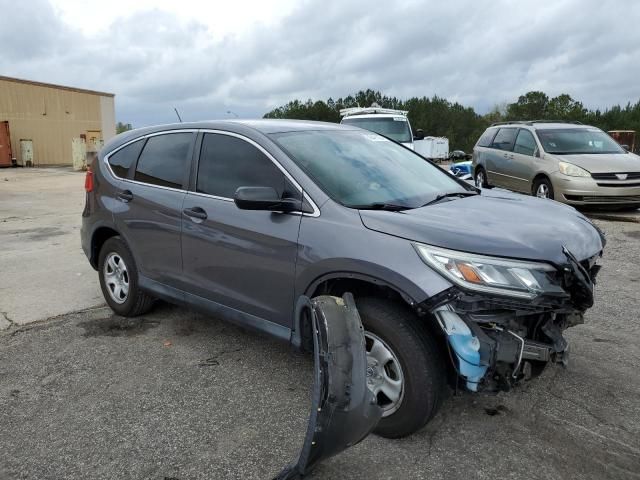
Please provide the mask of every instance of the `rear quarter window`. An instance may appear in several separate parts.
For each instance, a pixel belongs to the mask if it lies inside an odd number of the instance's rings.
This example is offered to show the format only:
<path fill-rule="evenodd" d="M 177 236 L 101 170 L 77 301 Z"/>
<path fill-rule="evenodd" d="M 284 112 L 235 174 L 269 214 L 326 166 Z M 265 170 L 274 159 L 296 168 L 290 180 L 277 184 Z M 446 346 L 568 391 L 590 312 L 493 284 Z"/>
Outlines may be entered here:
<path fill-rule="evenodd" d="M 478 140 L 476 144 L 476 146 L 481 147 L 489 147 L 497 131 L 497 129 L 487 129 L 481 136 Z"/>

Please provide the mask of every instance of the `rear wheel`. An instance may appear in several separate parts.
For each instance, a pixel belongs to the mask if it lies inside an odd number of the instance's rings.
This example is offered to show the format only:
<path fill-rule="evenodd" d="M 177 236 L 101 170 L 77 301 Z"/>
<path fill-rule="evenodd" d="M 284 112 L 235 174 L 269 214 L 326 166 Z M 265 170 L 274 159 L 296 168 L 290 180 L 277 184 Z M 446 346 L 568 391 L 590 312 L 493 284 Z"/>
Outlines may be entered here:
<path fill-rule="evenodd" d="M 123 316 L 130 317 L 141 315 L 150 310 L 154 298 L 139 289 L 138 282 L 138 270 L 132 255 L 127 245 L 118 235 L 108 239 L 103 245 L 99 254 L 99 274 L 101 288 L 105 299 L 110 308 L 116 313 Z"/>
<path fill-rule="evenodd" d="M 485 170 L 481 167 L 477 167 L 475 173 L 475 184 L 477 188 L 490 188 Z"/>
<path fill-rule="evenodd" d="M 411 434 L 423 427 L 437 412 L 446 390 L 445 381 L 445 365 L 434 339 L 429 333 L 420 319 L 408 307 L 386 300 L 370 297 L 357 299 L 358 310 L 364 327 L 367 355 L 367 379 L 369 388 L 373 391 L 383 412 L 383 416 L 374 432 L 387 438 L 398 438 Z"/>

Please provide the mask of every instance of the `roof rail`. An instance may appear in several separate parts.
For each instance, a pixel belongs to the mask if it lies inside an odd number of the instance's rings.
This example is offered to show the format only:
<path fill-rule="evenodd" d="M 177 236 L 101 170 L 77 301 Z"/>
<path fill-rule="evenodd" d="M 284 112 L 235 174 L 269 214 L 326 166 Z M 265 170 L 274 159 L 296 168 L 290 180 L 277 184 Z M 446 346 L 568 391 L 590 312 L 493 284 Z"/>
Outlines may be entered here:
<path fill-rule="evenodd" d="M 534 123 L 567 123 L 574 124 L 583 125 L 583 123 L 579 121 L 556 120 L 546 120 L 540 119 L 542 120 L 532 120 L 529 122 Z"/>
<path fill-rule="evenodd" d="M 514 124 L 522 124 L 530 126 L 537 123 L 568 123 L 572 124 L 583 125 L 583 123 L 579 121 L 554 120 L 553 120 L 519 120 L 515 121 L 507 121 L 495 122 L 490 125 L 493 126 L 505 125 Z"/>
<path fill-rule="evenodd" d="M 531 125 L 531 122 L 527 121 L 503 121 L 499 122 L 495 122 L 490 125 L 493 126 L 506 125 L 513 124 L 522 124 Z"/>
<path fill-rule="evenodd" d="M 340 110 L 340 116 L 348 116 L 368 114 L 391 114 L 398 115 L 407 116 L 408 111 L 389 109 L 383 108 L 376 106 L 370 107 L 357 107 L 345 108 Z"/>

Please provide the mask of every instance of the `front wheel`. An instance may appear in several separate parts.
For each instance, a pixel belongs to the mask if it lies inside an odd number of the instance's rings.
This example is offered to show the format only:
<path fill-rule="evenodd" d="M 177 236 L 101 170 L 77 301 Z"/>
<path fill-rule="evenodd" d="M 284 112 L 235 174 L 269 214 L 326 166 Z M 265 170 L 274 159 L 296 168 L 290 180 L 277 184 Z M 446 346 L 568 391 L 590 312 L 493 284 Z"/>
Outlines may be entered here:
<path fill-rule="evenodd" d="M 533 194 L 540 198 L 554 199 L 554 194 L 553 187 L 550 181 L 545 177 L 541 177 L 534 182 L 533 189 Z"/>
<path fill-rule="evenodd" d="M 365 330 L 365 338 L 367 354 L 367 379 L 369 388 L 373 391 L 383 412 L 383 416 L 374 432 L 386 438 L 397 438 L 407 436 L 423 427 L 437 412 L 446 390 L 444 362 L 433 337 L 429 333 L 420 319 L 407 307 L 398 303 L 370 297 L 356 299 L 359 313 Z"/>

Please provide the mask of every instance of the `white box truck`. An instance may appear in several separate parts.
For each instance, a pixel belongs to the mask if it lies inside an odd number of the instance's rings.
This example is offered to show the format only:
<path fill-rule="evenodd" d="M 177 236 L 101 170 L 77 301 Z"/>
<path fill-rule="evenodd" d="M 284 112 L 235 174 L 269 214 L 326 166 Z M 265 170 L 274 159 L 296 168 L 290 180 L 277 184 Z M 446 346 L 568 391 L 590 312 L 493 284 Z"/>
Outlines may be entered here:
<path fill-rule="evenodd" d="M 340 123 L 351 125 L 378 133 L 399 142 L 413 150 L 414 148 L 414 141 L 421 141 L 424 137 L 424 133 L 419 129 L 414 132 L 407 117 L 407 111 L 389 109 L 383 108 L 374 103 L 371 107 L 357 107 L 341 109 L 340 114 L 342 118 Z"/>
<path fill-rule="evenodd" d="M 352 125 L 381 134 L 403 144 L 426 158 L 437 160 L 447 159 L 449 155 L 449 143 L 446 137 L 426 137 L 421 129 L 413 130 L 407 117 L 408 111 L 389 109 L 383 108 L 374 103 L 371 107 L 356 107 L 341 109 L 339 114 L 342 116 L 341 123 Z"/>
<path fill-rule="evenodd" d="M 448 159 L 449 155 L 449 140 L 445 137 L 439 137 L 427 136 L 422 140 L 414 142 L 414 150 L 421 155 L 432 160 L 442 161 Z"/>

